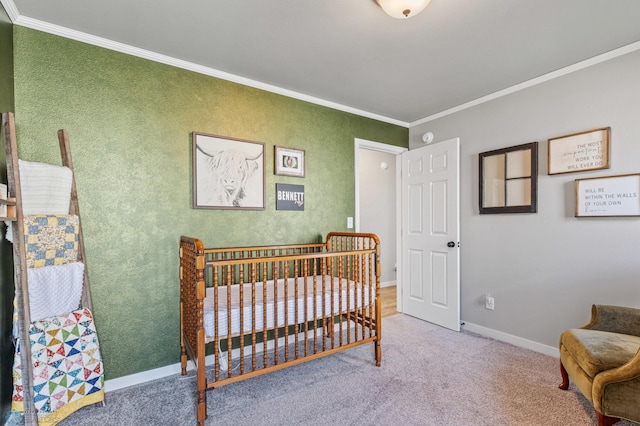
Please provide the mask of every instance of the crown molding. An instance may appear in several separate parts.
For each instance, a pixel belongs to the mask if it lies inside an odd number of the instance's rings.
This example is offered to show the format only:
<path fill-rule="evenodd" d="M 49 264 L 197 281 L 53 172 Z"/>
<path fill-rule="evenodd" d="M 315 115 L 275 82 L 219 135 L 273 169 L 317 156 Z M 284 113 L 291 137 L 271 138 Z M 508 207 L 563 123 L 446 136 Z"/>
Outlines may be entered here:
<path fill-rule="evenodd" d="M 409 127 L 409 123 L 312 96 L 236 75 L 161 54 L 85 33 L 35 19 L 19 15 L 12 0 L 0 0 L 6 9 L 6 4 L 13 7 L 16 17 L 12 17 L 13 24 L 40 31 L 111 50 L 187 70 L 228 81 L 322 106 L 387 123 L 407 128 Z"/>
<path fill-rule="evenodd" d="M 15 4 L 12 0 L 0 0 L 0 2 L 4 8 L 12 22 L 15 23 L 16 21 L 19 17 L 19 13 Z"/>
<path fill-rule="evenodd" d="M 13 0 L 0 0 L 7 13 L 14 24 L 119 52 L 232 82 L 326 107 L 364 117 L 407 128 L 412 128 L 500 98 L 612 59 L 640 50 L 640 41 L 619 48 L 529 80 L 482 97 L 412 122 L 406 122 L 337 103 L 305 94 L 236 75 L 132 46 L 20 15 Z"/>
<path fill-rule="evenodd" d="M 408 124 L 410 128 L 462 111 L 499 98 L 569 74 L 633 52 L 640 50 L 640 41 L 638 41 L 594 57 L 526 81 L 480 98 L 418 120 Z"/>

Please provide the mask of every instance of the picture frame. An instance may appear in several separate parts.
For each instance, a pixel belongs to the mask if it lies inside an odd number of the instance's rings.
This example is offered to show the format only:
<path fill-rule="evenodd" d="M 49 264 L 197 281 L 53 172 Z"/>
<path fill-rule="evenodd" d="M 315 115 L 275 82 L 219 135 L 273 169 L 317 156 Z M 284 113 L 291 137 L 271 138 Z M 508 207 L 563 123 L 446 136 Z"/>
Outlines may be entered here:
<path fill-rule="evenodd" d="M 538 147 L 538 141 L 524 144 L 485 152 L 479 154 L 479 206 L 480 214 L 521 213 L 537 213 Z"/>
<path fill-rule="evenodd" d="M 304 211 L 305 196 L 304 185 L 299 185 L 280 183 L 276 183 L 276 210 L 285 211 Z"/>
<path fill-rule="evenodd" d="M 605 127 L 549 139 L 548 142 L 548 175 L 562 174 L 595 170 L 606 169 L 610 168 L 610 127 Z"/>
<path fill-rule="evenodd" d="M 265 143 L 258 142 L 197 132 L 192 132 L 193 174 L 193 209 L 260 210 L 265 210 Z"/>
<path fill-rule="evenodd" d="M 274 174 L 276 175 L 300 177 L 305 177 L 306 170 L 305 157 L 305 151 L 300 149 L 288 148 L 279 146 L 275 146 L 274 165 Z"/>
<path fill-rule="evenodd" d="M 615 217 L 640 216 L 640 173 L 580 179 L 575 179 L 575 217 L 603 217 L 610 216 Z"/>

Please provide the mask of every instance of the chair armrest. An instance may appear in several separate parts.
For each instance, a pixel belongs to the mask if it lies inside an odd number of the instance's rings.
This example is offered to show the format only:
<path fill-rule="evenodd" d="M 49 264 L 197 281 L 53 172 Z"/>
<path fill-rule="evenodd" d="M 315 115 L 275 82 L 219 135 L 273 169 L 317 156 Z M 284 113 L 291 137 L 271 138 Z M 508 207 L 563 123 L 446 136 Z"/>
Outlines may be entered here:
<path fill-rule="evenodd" d="M 607 305 L 592 305 L 592 316 L 591 321 L 582 328 L 640 336 L 640 309 Z"/>
<path fill-rule="evenodd" d="M 636 421 L 640 421 L 640 348 L 632 359 L 625 364 L 617 368 L 605 371 L 596 375 L 593 381 L 592 392 L 592 398 L 596 411 L 608 416 L 625 418 Z"/>

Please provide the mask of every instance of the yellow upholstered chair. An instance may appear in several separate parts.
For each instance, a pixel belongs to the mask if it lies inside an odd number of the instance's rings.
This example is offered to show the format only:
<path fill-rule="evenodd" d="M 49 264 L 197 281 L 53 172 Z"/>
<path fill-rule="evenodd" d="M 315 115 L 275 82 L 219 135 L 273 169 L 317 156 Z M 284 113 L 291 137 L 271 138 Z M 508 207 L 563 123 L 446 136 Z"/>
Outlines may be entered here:
<path fill-rule="evenodd" d="M 585 397 L 593 403 L 599 426 L 610 425 L 622 418 L 640 423 L 640 309 L 603 305 L 593 305 L 591 321 L 580 329 L 569 329 L 562 333 L 559 344 L 560 354 L 560 366 L 563 381 L 559 388 L 567 390 L 570 379 Z"/>

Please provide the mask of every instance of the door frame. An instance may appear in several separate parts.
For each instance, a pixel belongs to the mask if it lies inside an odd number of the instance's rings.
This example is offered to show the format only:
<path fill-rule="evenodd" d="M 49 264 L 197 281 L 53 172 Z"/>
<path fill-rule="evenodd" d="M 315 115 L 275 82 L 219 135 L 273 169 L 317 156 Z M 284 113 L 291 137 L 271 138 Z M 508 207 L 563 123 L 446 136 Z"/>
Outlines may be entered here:
<path fill-rule="evenodd" d="M 402 258 L 402 237 L 401 233 L 402 229 L 401 202 L 401 171 L 402 163 L 401 154 L 409 150 L 408 148 L 362 139 L 354 138 L 355 186 L 355 232 L 360 232 L 360 209 L 359 200 L 360 190 L 359 167 L 359 148 L 387 153 L 394 154 L 396 159 L 396 174 L 395 178 L 396 184 L 396 198 L 395 202 L 396 208 L 396 262 L 397 260 L 396 287 L 397 311 L 403 312 L 402 299 L 402 276 L 401 272 Z"/>

